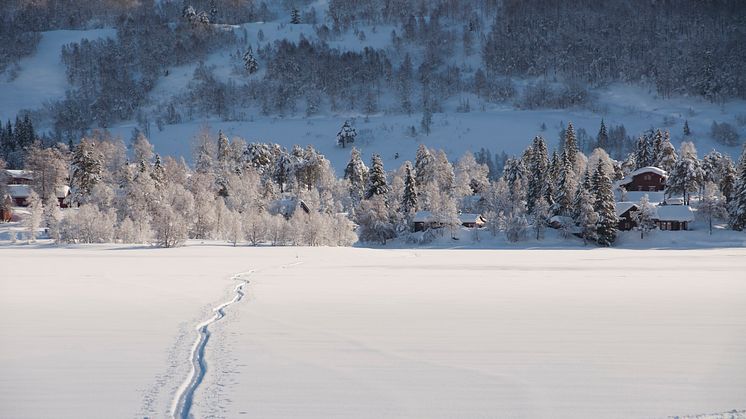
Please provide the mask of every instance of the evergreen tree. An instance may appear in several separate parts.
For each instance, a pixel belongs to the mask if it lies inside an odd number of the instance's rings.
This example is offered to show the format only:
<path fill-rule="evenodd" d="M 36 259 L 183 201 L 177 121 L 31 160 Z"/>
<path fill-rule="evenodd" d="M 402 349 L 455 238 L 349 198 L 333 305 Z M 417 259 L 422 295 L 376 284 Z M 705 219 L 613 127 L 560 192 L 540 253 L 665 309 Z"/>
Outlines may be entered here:
<path fill-rule="evenodd" d="M 580 209 L 582 204 L 581 199 L 582 199 L 581 194 L 586 191 L 593 199 L 593 195 L 591 194 L 592 188 L 592 183 L 590 173 L 587 167 L 582 179 L 578 184 L 575 193 L 572 206 L 572 210 L 571 215 L 574 220 L 578 221 L 580 214 Z M 592 204 L 596 201 L 592 200 Z"/>
<path fill-rule="evenodd" d="M 163 185 L 166 180 L 166 174 L 165 169 L 162 163 L 160 155 L 156 154 L 155 158 L 155 162 L 154 162 L 152 171 L 150 175 L 154 181 L 156 186 L 159 187 Z"/>
<path fill-rule="evenodd" d="M 580 229 L 584 244 L 586 244 L 588 240 L 597 240 L 597 225 L 599 217 L 594 207 L 595 200 L 589 188 L 584 187 L 585 181 L 578 189 L 575 201 L 577 214 L 574 219 Z M 588 184 L 590 184 L 590 177 L 586 174 L 585 178 L 588 179 Z"/>
<path fill-rule="evenodd" d="M 603 118 L 600 125 L 599 132 L 597 136 L 597 147 L 601 148 L 610 152 L 609 145 L 609 139 L 606 127 Z"/>
<path fill-rule="evenodd" d="M 418 202 L 416 182 L 414 175 L 413 175 L 411 166 L 409 162 L 405 162 L 405 166 L 404 189 L 400 211 L 406 215 L 404 216 L 411 216 L 418 211 Z"/>
<path fill-rule="evenodd" d="M 670 136 L 667 130 L 661 145 L 659 153 L 657 155 L 656 159 L 655 166 L 660 168 L 664 170 L 669 173 L 672 173 L 676 165 L 678 158 L 675 148 L 670 141 Z"/>
<path fill-rule="evenodd" d="M 349 121 L 346 120 L 337 135 L 336 140 L 337 144 L 343 148 L 348 144 L 354 143 L 357 134 L 355 129 L 350 125 Z"/>
<path fill-rule="evenodd" d="M 527 193 L 527 209 L 529 213 L 532 213 L 535 204 L 539 198 L 545 196 L 545 189 L 547 184 L 548 164 L 548 160 L 546 144 L 542 137 L 538 136 L 533 139 L 530 164 L 530 175 Z"/>
<path fill-rule="evenodd" d="M 651 166 L 653 162 L 652 147 L 650 139 L 647 135 L 639 136 L 636 146 L 635 153 L 636 169 Z"/>
<path fill-rule="evenodd" d="M 293 24 L 299 24 L 301 23 L 301 19 L 299 10 L 295 8 L 294 7 L 291 11 L 291 18 L 290 23 Z"/>
<path fill-rule="evenodd" d="M 574 172 L 571 166 L 567 154 L 563 153 L 556 184 L 553 211 L 555 215 L 572 216 L 573 196 L 573 192 L 575 189 Z"/>
<path fill-rule="evenodd" d="M 691 131 L 688 122 L 688 120 L 685 120 L 683 127 L 683 133 L 685 138 L 691 136 Z"/>
<path fill-rule="evenodd" d="M 733 190 L 732 198 L 729 206 L 730 224 L 733 229 L 739 231 L 746 229 L 746 147 L 745 145 L 738 163 L 737 168 L 736 181 Z"/>
<path fill-rule="evenodd" d="M 663 134 L 659 128 L 654 135 L 652 141 L 652 151 L 651 153 L 652 157 L 652 161 L 651 165 L 655 165 L 661 156 L 662 154 L 662 150 L 664 139 Z"/>
<path fill-rule="evenodd" d="M 372 159 L 368 183 L 368 187 L 365 196 L 366 199 L 370 199 L 374 196 L 385 195 L 388 193 L 389 189 L 387 184 L 386 175 L 381 157 L 377 154 L 373 154 Z"/>
<path fill-rule="evenodd" d="M 575 167 L 577 160 L 577 154 L 579 150 L 576 136 L 574 128 L 572 122 L 569 122 L 567 127 L 564 132 L 563 150 L 567 155 L 570 162 L 571 167 Z"/>
<path fill-rule="evenodd" d="M 253 54 L 253 50 L 250 46 L 243 56 L 244 67 L 250 75 L 256 73 L 258 70 L 258 63 L 256 59 Z"/>
<path fill-rule="evenodd" d="M 670 175 L 668 181 L 667 195 L 680 194 L 683 196 L 685 205 L 689 205 L 690 195 L 693 192 L 698 192 L 704 181 L 704 173 L 698 159 L 696 149 L 692 142 L 683 142 L 681 149 L 681 157 L 678 161 L 673 171 Z"/>
<path fill-rule="evenodd" d="M 603 161 L 599 161 L 595 172 L 593 176 L 593 186 L 595 198 L 594 210 L 598 215 L 598 219 L 596 226 L 597 241 L 602 246 L 609 246 L 613 244 L 616 238 L 618 220 L 616 215 L 616 211 L 611 179 L 605 172 Z"/>
<path fill-rule="evenodd" d="M 353 147 L 351 152 L 350 159 L 344 171 L 344 177 L 349 183 L 349 192 L 355 206 L 356 206 L 361 202 L 365 195 L 368 175 L 368 169 L 365 165 L 361 157 L 360 151 Z"/>
<path fill-rule="evenodd" d="M 435 160 L 430 151 L 424 144 L 419 144 L 416 155 L 414 173 L 415 171 L 416 187 L 421 197 L 424 192 L 425 188 L 431 183 L 435 181 Z M 424 203 L 422 198 L 420 200 L 420 206 Z"/>
<path fill-rule="evenodd" d="M 72 163 L 72 172 L 71 181 L 73 201 L 79 204 L 85 203 L 94 187 L 97 184 L 101 181 L 103 170 L 103 157 L 97 149 L 95 142 L 92 140 L 84 138 L 77 146 L 73 154 Z"/>
<path fill-rule="evenodd" d="M 533 224 L 533 228 L 536 235 L 536 240 L 540 240 L 543 236 L 545 230 L 550 216 L 550 209 L 549 205 L 542 195 L 536 200 L 530 214 Z"/>

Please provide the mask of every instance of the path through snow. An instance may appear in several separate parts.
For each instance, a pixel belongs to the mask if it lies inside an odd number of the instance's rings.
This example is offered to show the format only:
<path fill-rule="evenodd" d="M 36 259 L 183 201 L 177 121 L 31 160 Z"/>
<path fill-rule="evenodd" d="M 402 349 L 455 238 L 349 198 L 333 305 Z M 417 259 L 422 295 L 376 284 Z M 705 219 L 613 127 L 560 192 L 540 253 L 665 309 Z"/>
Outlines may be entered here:
<path fill-rule="evenodd" d="M 235 296 L 229 301 L 223 303 L 213 309 L 214 315 L 209 319 L 197 325 L 198 336 L 193 346 L 190 357 L 192 369 L 189 376 L 178 390 L 172 409 L 172 416 L 176 419 L 178 418 L 185 419 L 190 417 L 190 412 L 195 391 L 199 386 L 203 379 L 207 369 L 205 358 L 205 349 L 211 335 L 211 333 L 208 327 L 212 324 L 222 319 L 225 315 L 225 309 L 231 305 L 239 302 L 245 295 L 243 289 L 248 282 L 243 276 L 247 276 L 255 271 L 252 270 L 247 272 L 241 273 L 234 275 L 232 279 L 241 282 L 234 289 Z"/>

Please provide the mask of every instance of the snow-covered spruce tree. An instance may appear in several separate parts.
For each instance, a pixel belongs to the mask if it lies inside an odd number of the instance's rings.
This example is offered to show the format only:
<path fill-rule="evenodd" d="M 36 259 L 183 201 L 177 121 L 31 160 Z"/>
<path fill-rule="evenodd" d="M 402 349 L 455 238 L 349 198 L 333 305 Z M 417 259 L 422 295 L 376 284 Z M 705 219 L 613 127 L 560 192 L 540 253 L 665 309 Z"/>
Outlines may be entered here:
<path fill-rule="evenodd" d="M 577 214 L 574 219 L 580 229 L 581 234 L 585 245 L 588 240 L 595 241 L 597 240 L 597 225 L 599 217 L 594 207 L 595 203 L 595 199 L 589 188 L 585 186 L 585 181 L 579 188 L 575 201 L 577 206 L 576 210 Z"/>
<path fill-rule="evenodd" d="M 244 67 L 248 74 L 252 75 L 258 71 L 258 63 L 255 57 L 254 58 L 252 47 L 249 47 L 242 57 L 244 65 Z"/>
<path fill-rule="evenodd" d="M 410 162 L 405 162 L 405 166 L 404 189 L 401 202 L 400 211 L 407 219 L 411 219 L 418 210 L 418 197 L 416 183 L 412 170 Z"/>
<path fill-rule="evenodd" d="M 727 202 L 730 203 L 733 198 L 734 194 L 737 173 L 735 166 L 729 156 L 725 156 L 721 166 L 721 176 L 718 185 L 720 190 L 725 197 Z"/>
<path fill-rule="evenodd" d="M 345 148 L 347 144 L 351 144 L 354 143 L 357 134 L 355 129 L 351 126 L 349 121 L 346 120 L 340 130 L 337 134 L 336 139 L 336 143 L 343 148 Z"/>
<path fill-rule="evenodd" d="M 572 212 L 574 193 L 577 188 L 574 170 L 571 166 L 569 158 L 566 153 L 562 153 L 562 155 L 557 175 L 556 184 L 554 191 L 554 200 L 552 209 L 552 213 L 556 215 L 571 216 Z"/>
<path fill-rule="evenodd" d="M 607 150 L 607 152 L 611 151 L 609 147 L 609 138 L 605 124 L 603 118 L 600 125 L 599 132 L 597 135 L 597 147 Z"/>
<path fill-rule="evenodd" d="M 435 160 L 430 151 L 424 144 L 420 144 L 416 153 L 414 172 L 416 183 L 416 187 L 419 194 L 419 204 L 421 209 L 428 209 L 429 207 L 427 196 L 425 196 L 425 189 L 428 184 L 435 181 Z"/>
<path fill-rule="evenodd" d="M 725 197 L 714 182 L 709 181 L 705 183 L 703 195 L 697 206 L 697 214 L 703 217 L 708 222 L 709 234 L 712 235 L 713 219 L 724 219 L 728 217 L 727 204 Z"/>
<path fill-rule="evenodd" d="M 593 196 L 592 191 L 593 190 L 590 172 L 586 170 L 577 186 L 574 194 L 573 203 L 571 207 L 571 216 L 577 223 L 580 213 L 581 201 L 582 197 L 581 197 L 583 190 L 592 196 Z"/>
<path fill-rule="evenodd" d="M 683 127 L 683 133 L 685 138 L 687 138 L 691 136 L 691 130 L 688 123 L 688 120 L 685 120 Z"/>
<path fill-rule="evenodd" d="M 299 10 L 297 8 L 293 8 L 291 11 L 291 16 L 290 23 L 293 24 L 299 24 L 301 23 L 301 19 Z"/>
<path fill-rule="evenodd" d="M 595 197 L 594 210 L 598 215 L 598 220 L 596 226 L 597 241 L 602 246 L 609 246 L 613 244 L 616 238 L 618 220 L 616 215 L 615 204 L 612 188 L 612 181 L 606 173 L 603 162 L 599 160 L 594 174 L 592 180 L 593 189 Z"/>
<path fill-rule="evenodd" d="M 41 227 L 43 216 L 43 207 L 42 200 L 36 192 L 32 190 L 27 199 L 29 215 L 24 221 L 24 226 L 28 243 L 35 242 L 37 237 L 39 228 Z"/>
<path fill-rule="evenodd" d="M 570 161 L 572 167 L 575 167 L 577 156 L 579 150 L 577 142 L 577 138 L 575 132 L 572 122 L 568 122 L 568 126 L 565 130 L 563 145 L 563 152 L 567 154 Z"/>
<path fill-rule="evenodd" d="M 650 138 L 646 135 L 642 135 L 637 139 L 637 143 L 635 145 L 635 161 L 637 165 L 636 169 L 649 166 L 653 164 L 653 150 Z"/>
<path fill-rule="evenodd" d="M 657 129 L 651 140 L 651 152 L 652 160 L 651 165 L 655 165 L 661 156 L 663 143 L 664 141 L 664 136 L 661 130 Z"/>
<path fill-rule="evenodd" d="M 388 192 L 388 186 L 386 178 L 386 174 L 383 166 L 383 162 L 379 154 L 373 154 L 371 164 L 371 168 L 369 174 L 368 183 L 365 195 L 366 200 L 376 196 L 385 196 Z"/>
<path fill-rule="evenodd" d="M 655 166 L 656 166 L 664 170 L 668 173 L 672 173 L 675 168 L 678 158 L 675 148 L 670 141 L 670 137 L 668 131 L 666 131 L 661 144 L 659 152 L 656 157 Z"/>
<path fill-rule="evenodd" d="M 527 208 L 529 213 L 533 213 L 533 207 L 537 201 L 545 196 L 545 189 L 548 182 L 547 176 L 548 172 L 548 158 L 546 144 L 542 137 L 536 136 L 533 140 L 529 170 L 530 178 L 529 176 L 527 195 Z"/>
<path fill-rule="evenodd" d="M 85 138 L 77 145 L 72 158 L 71 193 L 73 198 L 73 202 L 79 204 L 85 203 L 93 188 L 102 179 L 103 167 L 103 157 L 97 149 L 95 141 Z"/>
<path fill-rule="evenodd" d="M 746 147 L 745 145 L 738 163 L 737 170 L 736 181 L 733 190 L 732 198 L 729 206 L 730 224 L 732 229 L 739 231 L 746 229 Z"/>
<path fill-rule="evenodd" d="M 684 141 L 681 146 L 681 156 L 674 169 L 673 173 L 670 174 L 668 181 L 667 195 L 682 194 L 685 204 L 689 206 L 690 194 L 699 191 L 704 179 L 704 173 L 697 155 L 696 149 L 693 143 Z"/>
<path fill-rule="evenodd" d="M 655 215 L 655 207 L 650 203 L 648 194 L 644 194 L 637 204 L 638 209 L 631 213 L 633 220 L 637 223 L 637 228 L 640 232 L 640 238 L 643 239 L 644 235 L 655 228 L 655 223 L 654 219 Z"/>
<path fill-rule="evenodd" d="M 362 160 L 360 152 L 354 147 L 353 147 L 350 154 L 350 160 L 345 168 L 344 175 L 344 179 L 348 182 L 349 194 L 353 202 L 353 205 L 356 206 L 361 202 L 365 195 L 369 170 Z"/>

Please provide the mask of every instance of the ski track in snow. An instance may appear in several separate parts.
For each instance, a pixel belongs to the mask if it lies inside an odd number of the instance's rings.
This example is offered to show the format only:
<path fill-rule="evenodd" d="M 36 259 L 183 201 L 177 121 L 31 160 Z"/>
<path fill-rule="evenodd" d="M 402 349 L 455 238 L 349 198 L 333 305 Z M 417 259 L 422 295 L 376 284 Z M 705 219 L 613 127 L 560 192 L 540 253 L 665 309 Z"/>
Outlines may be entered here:
<path fill-rule="evenodd" d="M 212 317 L 196 326 L 198 336 L 192 348 L 190 357 L 191 363 L 191 371 L 188 377 L 179 388 L 174 399 L 172 406 L 172 417 L 175 419 L 188 419 L 192 417 L 190 413 L 194 398 L 194 394 L 203 380 L 207 370 L 207 366 L 205 358 L 205 353 L 207 344 L 211 336 L 209 326 L 217 322 L 226 316 L 225 310 L 230 306 L 241 301 L 245 295 L 244 288 L 249 282 L 247 279 L 241 279 L 245 276 L 249 276 L 257 271 L 255 269 L 233 275 L 232 280 L 241 282 L 234 287 L 234 298 L 219 305 L 213 309 L 214 314 Z M 299 265 L 303 263 L 301 260 L 280 266 L 280 268 L 285 269 Z"/>
<path fill-rule="evenodd" d="M 172 417 L 175 419 L 185 419 L 189 418 L 195 392 L 201 383 L 207 370 L 207 365 L 205 359 L 205 350 L 211 334 L 209 326 L 225 317 L 225 309 L 231 305 L 241 301 L 245 294 L 244 287 L 249 281 L 241 277 L 251 275 L 255 270 L 245 272 L 234 275 L 231 279 L 241 281 L 234 289 L 235 296 L 230 300 L 221 304 L 213 309 L 214 315 L 209 319 L 197 325 L 198 336 L 192 348 L 190 359 L 192 367 L 189 375 L 185 382 L 182 384 L 176 394 L 172 408 Z"/>

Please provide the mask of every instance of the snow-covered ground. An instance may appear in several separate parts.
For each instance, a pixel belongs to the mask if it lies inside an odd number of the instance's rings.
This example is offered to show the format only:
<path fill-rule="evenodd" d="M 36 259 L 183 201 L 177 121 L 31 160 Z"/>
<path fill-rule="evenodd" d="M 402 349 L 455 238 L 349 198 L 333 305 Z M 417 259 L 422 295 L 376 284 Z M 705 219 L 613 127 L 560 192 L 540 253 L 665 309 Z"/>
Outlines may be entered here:
<path fill-rule="evenodd" d="M 458 250 L 231 247 L 215 243 L 193 243 L 180 249 L 140 249 L 117 246 L 82 246 L 78 248 L 0 246 L 0 371 L 0 417 L 167 417 L 177 389 L 190 372 L 190 349 L 197 335 L 193 327 L 211 316 L 210 308 L 234 296 L 233 274 L 252 270 L 244 299 L 226 309 L 226 317 L 210 326 L 212 335 L 206 349 L 207 373 L 195 396 L 192 414 L 196 417 L 385 417 L 648 418 L 729 412 L 746 406 L 746 277 L 746 250 L 739 248 L 700 250 L 547 249 L 539 250 Z M 740 417 L 736 413 L 710 417 Z"/>

